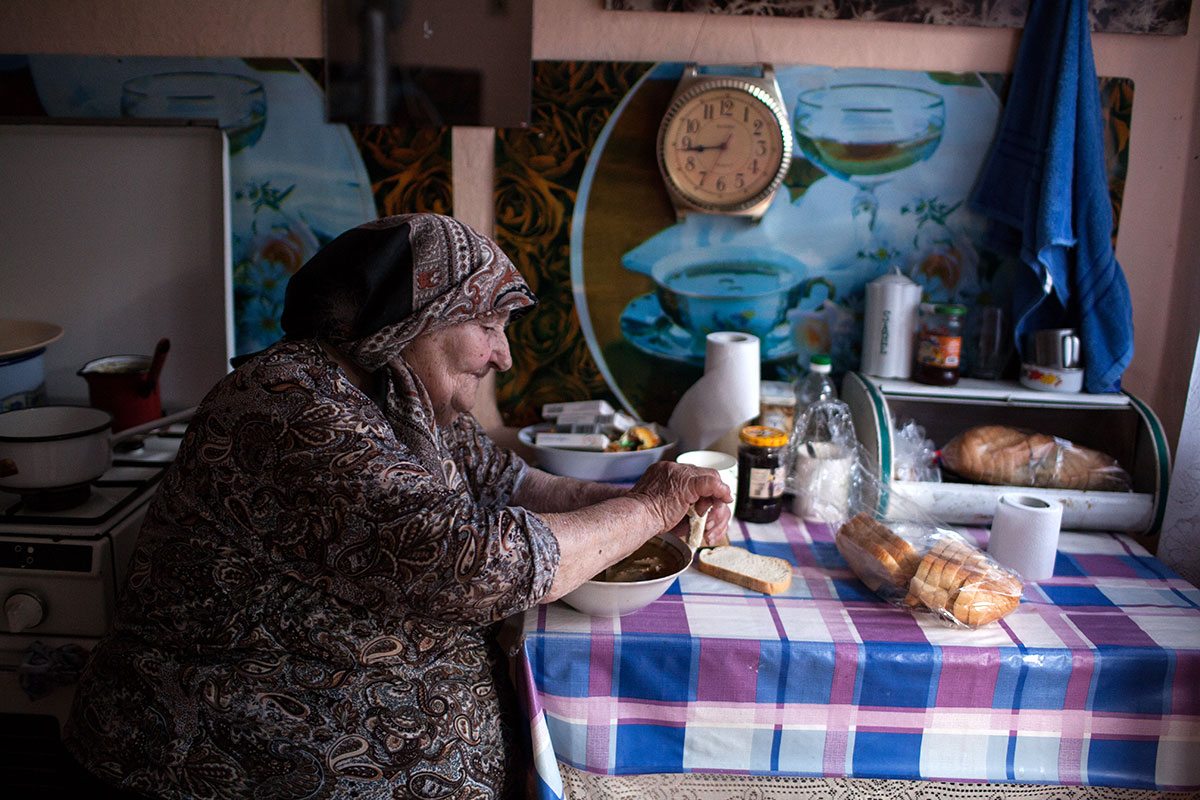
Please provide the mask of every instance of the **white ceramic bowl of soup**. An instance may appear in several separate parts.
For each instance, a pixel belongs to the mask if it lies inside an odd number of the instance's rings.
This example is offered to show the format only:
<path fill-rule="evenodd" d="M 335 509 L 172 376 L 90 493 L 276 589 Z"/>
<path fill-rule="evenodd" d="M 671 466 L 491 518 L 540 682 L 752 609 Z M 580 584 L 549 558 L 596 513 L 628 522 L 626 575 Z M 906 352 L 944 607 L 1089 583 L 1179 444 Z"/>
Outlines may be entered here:
<path fill-rule="evenodd" d="M 663 569 L 647 579 L 615 582 L 593 579 L 586 582 L 562 598 L 563 602 L 584 613 L 600 617 L 616 617 L 628 615 L 643 608 L 661 597 L 681 574 L 690 566 L 692 555 L 685 542 L 672 534 L 658 534 L 644 545 L 660 549 L 665 555 Z"/>
<path fill-rule="evenodd" d="M 534 451 L 536 466 L 552 474 L 599 482 L 632 482 L 637 480 L 650 465 L 664 458 L 675 447 L 676 437 L 670 430 L 656 424 L 649 425 L 662 440 L 661 445 L 643 450 L 616 452 L 585 451 L 535 445 L 535 433 L 540 426 L 535 425 L 522 428 L 518 434 L 519 441 Z"/>

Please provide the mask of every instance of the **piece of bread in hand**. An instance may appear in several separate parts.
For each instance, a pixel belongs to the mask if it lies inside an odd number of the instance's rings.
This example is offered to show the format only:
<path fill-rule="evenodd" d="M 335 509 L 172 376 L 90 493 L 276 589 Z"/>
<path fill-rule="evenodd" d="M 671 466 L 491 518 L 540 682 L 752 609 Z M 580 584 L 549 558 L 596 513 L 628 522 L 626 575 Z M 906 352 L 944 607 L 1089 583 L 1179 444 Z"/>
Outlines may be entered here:
<path fill-rule="evenodd" d="M 687 516 L 689 523 L 689 532 L 686 542 L 688 547 L 693 553 L 703 544 L 705 527 L 706 527 L 707 519 L 711 506 L 703 514 L 699 514 L 696 510 L 694 503 L 688 507 Z"/>
<path fill-rule="evenodd" d="M 909 542 L 865 513 L 860 513 L 841 526 L 835 537 L 835 545 L 857 577 L 873 591 L 879 592 L 880 587 L 887 585 L 903 593 L 907 591 L 910 580 L 916 572 L 921 561 L 921 557 Z"/>
<path fill-rule="evenodd" d="M 947 536 L 939 540 L 922 559 L 910 582 L 906 603 L 911 606 L 923 606 L 946 618 L 970 627 L 977 627 L 1005 616 L 1018 605 L 1023 588 L 1022 582 L 1010 573 L 997 567 L 982 551 L 962 540 Z"/>
<path fill-rule="evenodd" d="M 1082 490 L 1127 491 L 1130 484 L 1129 476 L 1116 460 L 1106 454 L 1049 435 L 998 425 L 985 425 L 969 429 L 952 438 L 941 450 L 941 462 L 946 468 L 967 479 L 987 484 Z"/>
<path fill-rule="evenodd" d="M 784 559 L 756 554 L 737 546 L 725 545 L 700 550 L 696 563 L 701 571 L 723 580 L 766 594 L 776 594 L 789 588 L 792 577 L 792 565 Z"/>

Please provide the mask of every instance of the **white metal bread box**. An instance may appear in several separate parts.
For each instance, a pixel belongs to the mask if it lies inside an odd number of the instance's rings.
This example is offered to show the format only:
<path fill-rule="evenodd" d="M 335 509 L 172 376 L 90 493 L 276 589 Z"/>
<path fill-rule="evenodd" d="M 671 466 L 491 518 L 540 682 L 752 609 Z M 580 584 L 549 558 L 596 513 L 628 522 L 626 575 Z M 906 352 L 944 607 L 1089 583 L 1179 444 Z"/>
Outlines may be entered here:
<path fill-rule="evenodd" d="M 1156 536 L 1164 514 L 1170 469 L 1169 451 L 1159 420 L 1150 408 L 1128 392 L 1101 395 L 1030 390 L 1014 381 L 963 379 L 954 387 L 937 387 L 904 380 L 876 378 L 852 371 L 843 378 L 841 397 L 850 407 L 858 439 L 893 494 L 908 498 L 939 520 L 951 524 L 989 526 L 1000 495 L 1017 491 L 1064 505 L 1062 527 L 1067 530 L 1097 530 L 1131 533 L 1147 544 Z M 894 480 L 893 475 L 896 427 L 912 419 L 939 448 L 965 429 L 980 425 L 1003 425 L 1048 434 L 1111 455 L 1129 474 L 1133 484 L 1130 492 L 1092 491 L 987 485 L 959 482 L 943 469 L 943 482 Z"/>

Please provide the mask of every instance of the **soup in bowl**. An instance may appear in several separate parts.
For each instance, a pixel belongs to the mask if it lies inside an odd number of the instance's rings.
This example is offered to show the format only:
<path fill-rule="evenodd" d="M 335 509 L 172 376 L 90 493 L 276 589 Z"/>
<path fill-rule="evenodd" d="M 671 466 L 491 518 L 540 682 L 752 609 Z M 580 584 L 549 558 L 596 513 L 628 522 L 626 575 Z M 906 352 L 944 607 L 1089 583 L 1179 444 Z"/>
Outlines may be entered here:
<path fill-rule="evenodd" d="M 563 597 L 563 601 L 577 610 L 594 616 L 615 617 L 631 614 L 658 599 L 690 565 L 692 555 L 685 542 L 672 534 L 660 534 L 648 540 L 629 556 L 594 577 Z"/>

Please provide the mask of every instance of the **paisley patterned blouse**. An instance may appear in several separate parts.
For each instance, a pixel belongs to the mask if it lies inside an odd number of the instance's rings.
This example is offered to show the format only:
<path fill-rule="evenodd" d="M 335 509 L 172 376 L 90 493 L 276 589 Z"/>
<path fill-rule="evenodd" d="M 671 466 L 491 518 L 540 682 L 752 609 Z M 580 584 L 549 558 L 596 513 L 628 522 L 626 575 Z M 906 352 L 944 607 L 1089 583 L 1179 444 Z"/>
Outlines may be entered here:
<path fill-rule="evenodd" d="M 353 386 L 312 340 L 278 343 L 224 379 L 203 402 L 149 512 L 129 568 L 114 631 L 91 654 L 64 737 L 71 752 L 87 769 L 113 783 L 163 798 L 486 798 L 510 794 L 518 776 L 514 699 L 495 634 L 501 619 L 535 605 L 548 591 L 558 565 L 558 543 L 539 516 L 508 504 L 527 467 L 515 454 L 495 447 L 468 415 L 440 433 L 440 474 L 410 454 L 377 404 Z"/>

